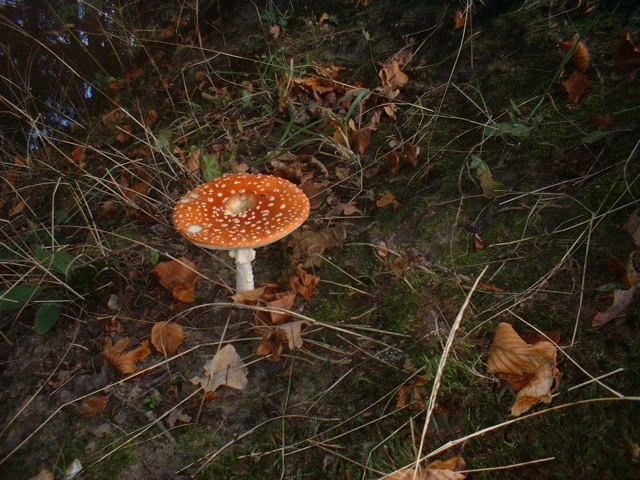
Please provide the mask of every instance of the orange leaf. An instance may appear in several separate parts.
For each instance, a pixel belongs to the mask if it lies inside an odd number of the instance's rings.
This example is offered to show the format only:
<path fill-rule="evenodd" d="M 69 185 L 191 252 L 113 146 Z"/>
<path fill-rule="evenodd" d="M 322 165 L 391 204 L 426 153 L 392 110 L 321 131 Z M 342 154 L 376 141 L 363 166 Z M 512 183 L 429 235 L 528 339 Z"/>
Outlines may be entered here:
<path fill-rule="evenodd" d="M 156 110 L 152 109 L 147 112 L 144 118 L 144 121 L 147 126 L 151 125 L 156 122 L 158 118 L 158 114 Z"/>
<path fill-rule="evenodd" d="M 181 326 L 174 322 L 161 321 L 154 324 L 151 333 L 151 343 L 155 346 L 156 350 L 166 356 L 172 356 L 177 350 L 183 342 L 184 338 L 184 332 Z"/>
<path fill-rule="evenodd" d="M 577 104 L 585 90 L 590 87 L 592 83 L 585 74 L 579 71 L 574 71 L 568 79 L 563 82 L 563 84 L 569 96 L 569 100 L 573 103 Z"/>
<path fill-rule="evenodd" d="M 551 399 L 552 387 L 558 385 L 560 378 L 560 374 L 556 367 L 556 359 L 557 349 L 553 343 L 546 341 L 541 341 L 531 345 L 527 344 L 517 333 L 510 324 L 500 322 L 493 341 L 488 362 L 488 369 L 509 383 L 518 393 L 516 400 L 511 410 L 511 415 L 517 417 L 539 402 L 550 403 Z"/>
<path fill-rule="evenodd" d="M 583 42 L 578 40 L 580 36 L 575 35 L 573 40 L 561 42 L 558 46 L 566 51 L 569 51 L 573 49 L 575 44 L 575 50 L 571 57 L 571 61 L 577 70 L 585 74 L 590 64 L 590 59 L 588 51 Z"/>
<path fill-rule="evenodd" d="M 188 303 L 195 301 L 194 291 L 199 277 L 197 273 L 198 271 L 196 265 L 185 257 L 180 257 L 178 261 L 174 260 L 163 262 L 159 262 L 152 271 L 153 274 L 157 275 L 162 286 L 166 288 L 172 292 L 172 296 L 178 301 Z"/>
<path fill-rule="evenodd" d="M 117 369 L 123 374 L 126 375 L 133 373 L 136 367 L 136 363 L 150 354 L 149 341 L 145 340 L 140 346 L 127 352 L 123 351 L 128 345 L 130 338 L 125 338 L 113 345 L 111 339 L 107 338 L 105 341 L 105 348 L 101 354 L 109 364 L 113 365 Z"/>
<path fill-rule="evenodd" d="M 86 158 L 86 148 L 83 146 L 79 146 L 75 148 L 71 154 L 71 158 L 75 164 L 82 168 L 82 167 L 86 165 L 84 162 Z"/>
<path fill-rule="evenodd" d="M 466 25 L 467 21 L 467 16 L 463 15 L 463 10 L 459 9 L 455 11 L 454 16 L 454 29 L 458 29 L 463 27 Z"/>

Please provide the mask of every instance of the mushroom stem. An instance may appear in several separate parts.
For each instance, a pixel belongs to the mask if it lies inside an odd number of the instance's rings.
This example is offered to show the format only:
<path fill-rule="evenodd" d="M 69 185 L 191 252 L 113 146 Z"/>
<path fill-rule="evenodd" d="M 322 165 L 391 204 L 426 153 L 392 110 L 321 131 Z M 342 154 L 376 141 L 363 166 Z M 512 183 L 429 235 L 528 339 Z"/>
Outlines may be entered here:
<path fill-rule="evenodd" d="M 238 249 L 230 250 L 229 255 L 236 260 L 237 280 L 237 292 L 242 292 L 254 289 L 254 282 L 251 263 L 255 258 L 255 250 L 252 248 L 240 248 Z"/>

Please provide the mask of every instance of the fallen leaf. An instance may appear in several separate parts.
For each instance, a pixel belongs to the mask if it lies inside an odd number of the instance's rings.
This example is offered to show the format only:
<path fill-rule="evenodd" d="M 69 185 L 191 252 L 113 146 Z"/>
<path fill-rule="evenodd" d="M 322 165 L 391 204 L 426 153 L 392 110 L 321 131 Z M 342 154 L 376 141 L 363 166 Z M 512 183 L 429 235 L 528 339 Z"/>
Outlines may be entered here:
<path fill-rule="evenodd" d="M 552 386 L 557 388 L 561 375 L 556 367 L 556 358 L 557 350 L 555 345 L 548 341 L 541 341 L 531 345 L 527 344 L 517 333 L 510 324 L 500 323 L 496 332 L 491 348 L 487 369 L 509 383 L 518 393 L 514 404 L 511 409 L 511 416 L 518 416 L 540 402 L 551 403 Z"/>
<path fill-rule="evenodd" d="M 342 246 L 347 237 L 346 230 L 341 227 L 336 227 L 321 230 L 316 232 L 312 230 L 297 230 L 289 237 L 288 246 L 294 250 L 291 256 L 292 263 L 296 265 L 301 264 L 303 268 L 318 267 L 322 264 L 322 260 L 321 256 L 327 248 Z"/>
<path fill-rule="evenodd" d="M 476 175 L 479 180 L 484 196 L 490 198 L 498 198 L 507 194 L 508 190 L 503 187 L 501 183 L 494 180 L 490 168 L 486 162 L 481 159 L 479 155 L 473 155 L 469 167 L 472 169 L 477 169 Z"/>
<path fill-rule="evenodd" d="M 23 200 L 19 200 L 10 210 L 8 213 L 10 217 L 12 217 L 21 213 L 27 205 L 25 201 Z"/>
<path fill-rule="evenodd" d="M 299 294 L 307 300 L 310 299 L 321 279 L 307 272 L 299 265 L 297 268 L 297 274 L 290 275 L 289 284 L 289 288 L 290 290 Z"/>
<path fill-rule="evenodd" d="M 454 30 L 457 29 L 461 28 L 465 26 L 467 22 L 467 16 L 463 14 L 463 10 L 459 9 L 455 11 L 454 16 Z"/>
<path fill-rule="evenodd" d="M 153 124 L 157 121 L 158 117 L 158 112 L 154 109 L 150 109 L 145 115 L 144 119 L 144 123 L 148 126 L 152 125 Z"/>
<path fill-rule="evenodd" d="M 114 345 L 108 337 L 105 341 L 105 348 L 101 354 L 109 364 L 113 365 L 117 369 L 123 374 L 126 375 L 133 373 L 136 367 L 136 363 L 150 354 L 149 341 L 145 340 L 141 345 L 134 349 L 127 352 L 123 351 L 128 345 L 130 338 L 125 338 L 119 341 Z"/>
<path fill-rule="evenodd" d="M 185 257 L 182 257 L 177 260 L 172 260 L 158 263 L 151 272 L 157 275 L 162 286 L 171 291 L 173 298 L 181 302 L 189 303 L 195 301 L 194 291 L 199 277 L 197 273 L 197 269 L 196 265 Z"/>
<path fill-rule="evenodd" d="M 80 404 L 78 412 L 81 416 L 86 417 L 91 417 L 104 411 L 108 402 L 109 396 L 102 396 L 100 397 L 92 397 L 84 399 Z"/>
<path fill-rule="evenodd" d="M 151 342 L 158 352 L 166 356 L 172 356 L 177 350 L 183 342 L 184 338 L 184 332 L 181 326 L 174 322 L 161 321 L 154 324 L 151 333 Z"/>
<path fill-rule="evenodd" d="M 284 324 L 277 327 L 277 329 L 283 332 L 287 340 L 290 351 L 294 351 L 301 348 L 303 346 L 302 333 L 302 329 L 309 325 L 309 322 L 302 320 L 298 321 L 290 322 Z"/>
<path fill-rule="evenodd" d="M 310 209 L 316 209 L 322 205 L 326 198 L 328 194 L 329 182 L 324 181 L 320 182 L 315 182 L 311 180 L 306 180 L 298 186 L 305 194 L 308 198 L 310 203 Z"/>
<path fill-rule="evenodd" d="M 591 87 L 592 83 L 585 74 L 579 71 L 574 71 L 567 80 L 566 79 L 563 83 L 568 94 L 570 101 L 575 104 L 579 102 L 582 95 L 587 88 Z"/>
<path fill-rule="evenodd" d="M 55 477 L 53 473 L 49 470 L 45 468 L 43 468 L 38 474 L 34 476 L 29 478 L 28 480 L 55 480 Z"/>
<path fill-rule="evenodd" d="M 279 38 L 280 34 L 280 28 L 278 25 L 274 25 L 270 27 L 269 32 L 270 33 L 271 33 L 274 39 L 275 39 Z"/>
<path fill-rule="evenodd" d="M 582 41 L 579 41 L 579 35 L 576 34 L 573 40 L 561 42 L 558 46 L 566 51 L 571 51 L 575 44 L 575 49 L 571 57 L 571 61 L 578 71 L 585 73 L 589 67 L 590 63 L 590 59 L 588 51 L 586 47 Z"/>
<path fill-rule="evenodd" d="M 622 314 L 631 303 L 633 301 L 636 285 L 626 290 L 618 289 L 614 291 L 614 299 L 612 305 L 606 310 L 602 312 L 598 312 L 594 317 L 592 324 L 592 328 L 600 328 Z"/>
<path fill-rule="evenodd" d="M 165 420 L 165 421 L 170 428 L 173 428 L 177 422 L 187 423 L 191 421 L 192 418 L 184 412 L 182 408 L 174 408 L 169 415 Z"/>
<path fill-rule="evenodd" d="M 388 205 L 396 203 L 395 196 L 391 191 L 386 190 L 379 195 L 377 200 L 376 201 L 376 205 L 381 208 L 382 208 Z"/>
<path fill-rule="evenodd" d="M 133 138 L 131 134 L 133 130 L 133 126 L 131 125 L 125 125 L 120 129 L 120 133 L 116 136 L 116 139 L 119 143 L 124 144 L 129 142 Z"/>
<path fill-rule="evenodd" d="M 595 113 L 591 115 L 590 114 L 589 119 L 598 130 L 606 130 L 610 129 L 613 124 L 614 118 L 613 114 L 605 114 Z"/>
<path fill-rule="evenodd" d="M 444 461 L 437 461 L 430 464 L 425 468 L 419 467 L 417 469 L 410 467 L 404 468 L 382 478 L 381 480 L 462 480 L 466 478 L 466 474 L 452 470 L 455 468 L 463 471 L 466 467 L 466 463 L 460 456 L 456 456 Z"/>
<path fill-rule="evenodd" d="M 71 153 L 70 157 L 75 164 L 80 168 L 84 168 L 86 165 L 85 161 L 86 157 L 86 147 L 82 146 L 78 146 Z"/>
<path fill-rule="evenodd" d="M 630 216 L 623 226 L 623 229 L 627 231 L 633 238 L 636 247 L 640 248 L 640 209 L 636 209 Z"/>
<path fill-rule="evenodd" d="M 248 371 L 241 358 L 236 351 L 235 347 L 229 344 L 219 350 L 217 354 L 204 365 L 205 377 L 193 377 L 190 381 L 195 385 L 199 385 L 207 392 L 214 392 L 219 386 L 224 385 L 238 390 L 242 390 L 247 386 L 248 382 L 247 377 Z"/>
<path fill-rule="evenodd" d="M 383 89 L 388 90 L 392 90 L 404 86 L 409 80 L 409 76 L 400 70 L 400 66 L 398 61 L 394 61 L 387 66 L 379 71 L 379 77 L 380 77 Z"/>
<path fill-rule="evenodd" d="M 635 46 L 632 41 L 628 31 L 616 47 L 614 59 L 614 70 L 617 72 L 623 72 L 628 71 L 640 65 L 640 51 Z"/>
<path fill-rule="evenodd" d="M 326 13 L 322 13 L 322 14 L 318 20 L 317 23 L 317 25 L 321 25 L 325 22 L 324 21 L 329 19 L 330 18 L 328 14 L 325 12 Z"/>

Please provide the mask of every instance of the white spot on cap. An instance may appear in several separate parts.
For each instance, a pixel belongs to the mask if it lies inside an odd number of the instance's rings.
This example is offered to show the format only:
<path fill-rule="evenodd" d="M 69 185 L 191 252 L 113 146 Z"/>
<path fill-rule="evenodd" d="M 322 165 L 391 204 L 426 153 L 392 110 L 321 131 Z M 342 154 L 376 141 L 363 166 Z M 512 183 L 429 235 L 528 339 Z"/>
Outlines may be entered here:
<path fill-rule="evenodd" d="M 187 227 L 187 232 L 191 234 L 195 234 L 200 233 L 203 229 L 203 227 L 199 225 L 189 225 L 191 226 Z"/>

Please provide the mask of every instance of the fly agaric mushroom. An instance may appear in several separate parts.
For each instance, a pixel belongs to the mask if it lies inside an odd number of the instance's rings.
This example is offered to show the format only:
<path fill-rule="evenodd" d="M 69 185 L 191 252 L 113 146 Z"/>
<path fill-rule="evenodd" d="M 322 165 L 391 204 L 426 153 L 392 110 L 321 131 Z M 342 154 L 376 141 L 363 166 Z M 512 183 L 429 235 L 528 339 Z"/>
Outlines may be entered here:
<path fill-rule="evenodd" d="M 309 201 L 303 191 L 289 181 L 270 175 L 235 174 L 220 177 L 196 188 L 185 195 L 177 202 L 173 212 L 174 225 L 181 234 L 196 245 L 210 249 L 229 250 L 230 256 L 236 259 L 237 279 L 237 292 L 253 290 L 254 286 L 251 263 L 255 256 L 254 248 L 264 246 L 283 238 L 302 224 L 308 217 L 310 210 Z"/>

